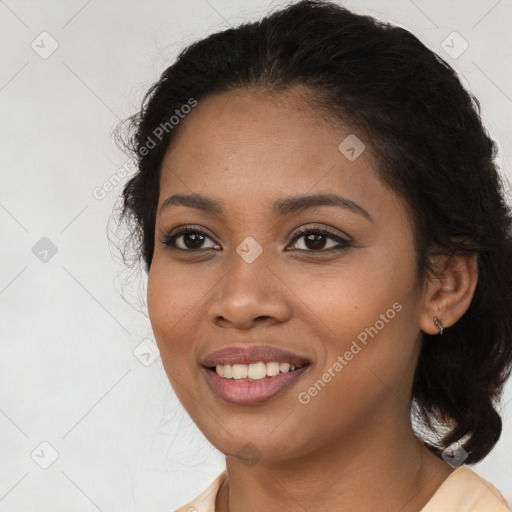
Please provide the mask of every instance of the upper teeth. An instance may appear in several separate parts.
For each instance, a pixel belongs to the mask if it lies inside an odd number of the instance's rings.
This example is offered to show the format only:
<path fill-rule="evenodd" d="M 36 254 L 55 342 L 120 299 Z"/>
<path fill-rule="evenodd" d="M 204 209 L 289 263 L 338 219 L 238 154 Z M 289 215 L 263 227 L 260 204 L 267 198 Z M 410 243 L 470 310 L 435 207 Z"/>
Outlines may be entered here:
<path fill-rule="evenodd" d="M 219 376 L 230 379 L 243 379 L 247 378 L 255 380 L 263 379 L 267 376 L 274 376 L 280 373 L 284 373 L 295 370 L 296 366 L 289 363 L 269 362 L 260 362 L 250 364 L 216 365 L 216 372 Z"/>

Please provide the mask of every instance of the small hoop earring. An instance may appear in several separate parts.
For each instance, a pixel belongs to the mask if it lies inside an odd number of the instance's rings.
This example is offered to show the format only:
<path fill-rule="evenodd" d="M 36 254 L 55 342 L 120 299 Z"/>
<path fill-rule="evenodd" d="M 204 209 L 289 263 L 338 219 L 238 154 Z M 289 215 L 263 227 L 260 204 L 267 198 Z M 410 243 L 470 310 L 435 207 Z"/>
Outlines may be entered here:
<path fill-rule="evenodd" d="M 440 331 L 440 333 L 438 334 L 442 335 L 443 333 L 444 328 L 442 323 L 440 319 L 436 316 L 433 319 L 433 321 L 436 326 Z"/>

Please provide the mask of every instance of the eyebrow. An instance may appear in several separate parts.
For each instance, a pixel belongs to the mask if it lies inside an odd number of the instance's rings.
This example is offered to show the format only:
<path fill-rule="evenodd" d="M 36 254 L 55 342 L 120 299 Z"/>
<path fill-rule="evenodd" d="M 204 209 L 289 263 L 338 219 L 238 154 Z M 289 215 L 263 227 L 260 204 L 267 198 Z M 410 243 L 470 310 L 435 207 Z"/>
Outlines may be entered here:
<path fill-rule="evenodd" d="M 362 207 L 350 199 L 331 193 L 324 194 L 302 195 L 292 196 L 280 199 L 273 203 L 273 212 L 275 216 L 282 217 L 294 212 L 302 211 L 319 206 L 330 206 L 342 208 L 363 216 L 373 222 L 373 220 L 369 213 Z M 209 197 L 197 194 L 175 194 L 164 200 L 160 208 L 160 213 L 165 209 L 173 205 L 181 205 L 216 214 L 221 215 L 225 213 L 221 202 Z"/>

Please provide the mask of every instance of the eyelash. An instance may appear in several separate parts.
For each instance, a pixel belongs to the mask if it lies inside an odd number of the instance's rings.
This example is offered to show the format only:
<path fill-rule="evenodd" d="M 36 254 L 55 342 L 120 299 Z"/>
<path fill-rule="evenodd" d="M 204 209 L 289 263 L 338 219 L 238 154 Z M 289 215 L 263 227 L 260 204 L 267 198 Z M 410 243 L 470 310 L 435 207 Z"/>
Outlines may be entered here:
<path fill-rule="evenodd" d="M 340 237 L 327 230 L 319 228 L 306 227 L 304 228 L 300 228 L 290 243 L 295 243 L 298 239 L 311 234 L 318 234 L 323 235 L 336 241 L 339 245 L 338 247 L 332 247 L 328 249 L 310 250 L 312 249 L 295 249 L 299 251 L 313 253 L 328 253 L 332 251 L 339 251 L 344 250 L 353 246 L 351 241 Z M 206 233 L 192 226 L 185 226 L 178 231 L 174 233 L 171 232 L 166 235 L 162 243 L 170 249 L 185 252 L 198 252 L 207 250 L 213 248 L 203 249 L 183 249 L 175 246 L 176 239 L 183 235 L 190 234 L 199 234 L 211 239 Z"/>

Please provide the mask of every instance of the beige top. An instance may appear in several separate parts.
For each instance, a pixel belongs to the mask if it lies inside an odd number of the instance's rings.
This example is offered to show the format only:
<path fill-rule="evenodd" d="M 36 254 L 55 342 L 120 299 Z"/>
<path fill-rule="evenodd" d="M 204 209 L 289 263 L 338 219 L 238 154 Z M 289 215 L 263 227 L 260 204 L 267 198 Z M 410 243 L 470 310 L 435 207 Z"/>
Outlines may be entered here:
<path fill-rule="evenodd" d="M 495 487 L 467 466 L 463 465 L 456 469 L 448 476 L 425 506 L 418 512 L 512 512 L 512 510 L 501 494 Z M 215 502 L 218 491 L 227 476 L 225 469 L 202 493 L 193 500 L 174 512 L 215 512 Z"/>

